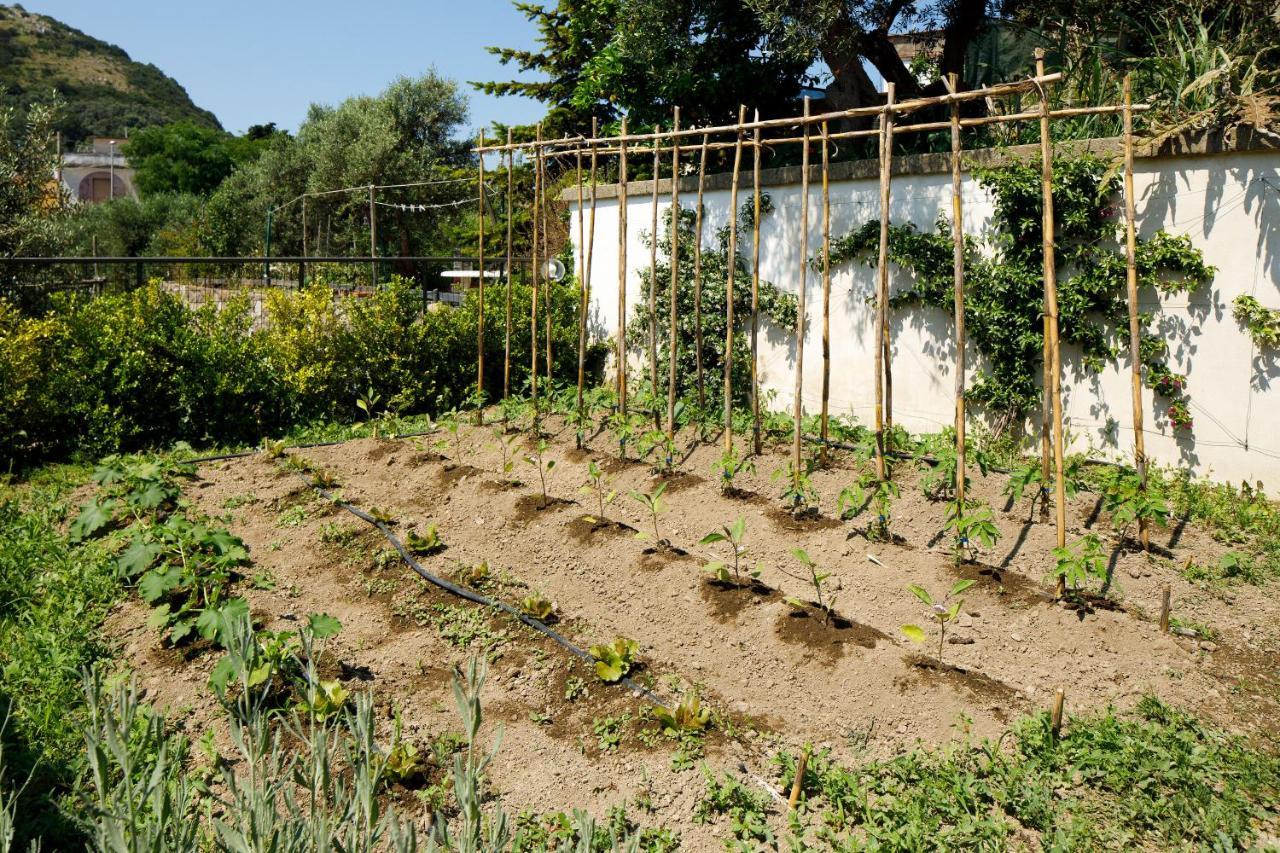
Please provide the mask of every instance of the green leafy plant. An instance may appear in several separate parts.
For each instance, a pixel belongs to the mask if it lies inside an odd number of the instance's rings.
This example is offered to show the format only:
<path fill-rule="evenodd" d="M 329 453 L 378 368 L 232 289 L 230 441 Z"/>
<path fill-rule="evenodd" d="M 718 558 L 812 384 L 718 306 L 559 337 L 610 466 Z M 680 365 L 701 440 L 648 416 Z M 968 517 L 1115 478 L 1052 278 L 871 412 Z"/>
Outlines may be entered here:
<path fill-rule="evenodd" d="M 817 606 L 823 613 L 823 623 L 827 624 L 832 616 L 836 597 L 829 593 L 824 593 L 827 580 L 831 577 L 831 573 L 822 571 L 820 567 L 803 548 L 794 548 L 791 553 L 806 571 L 806 575 L 801 579 L 809 583 L 814 590 Z M 803 603 L 793 599 L 788 599 L 788 603 L 800 610 L 804 610 Z"/>
<path fill-rule="evenodd" d="M 874 512 L 875 518 L 867 527 L 866 535 L 870 540 L 891 541 L 891 513 L 893 501 L 900 496 L 900 487 L 891 479 L 879 479 L 870 473 L 864 473 L 853 483 L 843 489 L 838 496 L 837 503 L 838 514 L 844 519 L 856 518 L 869 509 Z"/>
<path fill-rule="evenodd" d="M 811 477 L 818 465 L 817 457 L 810 457 L 803 462 L 801 470 L 797 471 L 793 462 L 788 462 L 785 468 L 776 469 L 771 476 L 772 481 L 783 480 L 784 487 L 780 496 L 787 508 L 796 515 L 818 506 L 819 496 Z"/>
<path fill-rule="evenodd" d="M 495 427 L 494 432 L 497 446 L 501 455 L 501 464 L 499 472 L 504 481 L 514 484 L 513 472 L 515 464 L 513 450 L 519 436 L 514 435 L 508 436 L 503 427 Z"/>
<path fill-rule="evenodd" d="M 540 438 L 535 446 L 533 453 L 524 457 L 524 461 L 535 468 L 538 472 L 541 488 L 541 506 L 546 507 L 549 499 L 547 491 L 546 478 L 554 468 L 556 463 L 554 459 L 543 459 L 549 446 L 545 439 Z"/>
<path fill-rule="evenodd" d="M 736 448 L 729 448 L 723 452 L 713 466 L 713 471 L 718 474 L 722 493 L 727 494 L 733 494 L 736 490 L 735 481 L 738 476 L 745 473 L 755 474 L 755 463 L 753 457 L 741 455 Z"/>
<path fill-rule="evenodd" d="M 683 698 L 674 709 L 658 706 L 653 711 L 654 719 L 662 726 L 664 734 L 670 737 L 679 737 L 686 733 L 701 733 L 708 727 L 711 717 L 710 709 L 702 707 L 698 694 L 695 692 Z"/>
<path fill-rule="evenodd" d="M 976 561 L 980 548 L 992 549 L 1001 537 L 1000 529 L 996 526 L 991 508 L 985 504 L 966 499 L 963 509 L 956 501 L 950 501 L 947 506 L 947 518 L 944 529 L 954 530 L 956 535 L 955 546 L 955 556 L 957 563 L 965 560 Z"/>
<path fill-rule="evenodd" d="M 630 673 L 634 667 L 639 651 L 639 646 L 635 641 L 619 636 L 611 643 L 589 647 L 589 652 L 595 663 L 595 669 L 599 678 L 607 683 L 615 683 Z"/>
<path fill-rule="evenodd" d="M 667 487 L 667 482 L 659 482 L 649 493 L 645 493 L 633 490 L 629 494 L 631 498 L 641 504 L 649 514 L 653 525 L 653 534 L 652 538 L 656 546 L 661 546 L 664 541 L 661 537 L 658 525 L 658 517 L 667 511 L 668 507 L 663 497 Z M 638 531 L 635 538 L 645 539 L 649 538 L 648 532 Z"/>
<path fill-rule="evenodd" d="M 521 599 L 521 609 L 528 615 L 545 623 L 554 620 L 556 613 L 556 606 L 551 600 L 541 593 L 534 593 Z"/>
<path fill-rule="evenodd" d="M 598 507 L 598 518 L 603 520 L 605 516 L 605 508 L 617 498 L 617 491 L 608 488 L 609 478 L 595 459 L 589 461 L 587 468 L 587 483 L 580 488 L 580 493 L 586 495 L 595 495 Z"/>
<path fill-rule="evenodd" d="M 1166 523 L 1169 515 L 1168 503 L 1152 488 L 1144 489 L 1141 480 L 1135 471 L 1125 468 L 1117 468 L 1110 471 L 1103 480 L 1103 510 L 1110 513 L 1112 526 L 1122 538 L 1127 536 L 1130 528 L 1137 522 L 1145 522 L 1163 527 Z"/>
<path fill-rule="evenodd" d="M 1280 347 L 1280 310 L 1266 308 L 1253 296 L 1242 294 L 1233 299 L 1233 317 L 1244 326 L 1250 337 L 1260 349 Z"/>
<path fill-rule="evenodd" d="M 700 546 L 722 542 L 728 543 L 731 551 L 730 564 L 723 561 L 710 561 L 703 567 L 718 580 L 726 583 L 731 582 L 737 586 L 741 586 L 741 565 L 748 552 L 744 543 L 746 528 L 745 518 L 740 516 L 731 524 L 723 526 L 720 531 L 711 531 L 699 541 Z M 758 578 L 760 574 L 760 568 L 758 563 L 748 571 L 748 576 L 753 579 Z"/>
<path fill-rule="evenodd" d="M 1077 590 L 1086 585 L 1093 579 L 1105 581 L 1107 574 L 1107 559 L 1098 536 L 1090 534 L 1067 546 L 1053 549 L 1053 553 L 1056 563 L 1053 576 L 1059 580 L 1060 587 Z"/>
<path fill-rule="evenodd" d="M 440 416 L 437 422 L 437 427 L 444 429 L 449 437 L 436 442 L 437 452 L 443 453 L 452 442 L 454 450 L 453 463 L 459 465 L 464 464 L 464 446 L 461 429 L 463 419 L 461 413 L 455 408 L 447 411 Z"/>
<path fill-rule="evenodd" d="M 910 585 L 906 588 L 928 607 L 930 616 L 939 628 L 939 640 L 937 660 L 940 667 L 943 663 L 943 650 L 947 625 L 957 617 L 964 600 L 958 597 L 976 582 L 972 580 L 963 580 L 956 583 L 942 599 L 936 601 L 927 590 L 917 585 Z M 926 635 L 923 629 L 913 624 L 907 624 L 900 627 L 903 633 L 911 642 L 922 643 L 926 641 Z"/>
<path fill-rule="evenodd" d="M 627 457 L 627 445 L 634 443 L 639 426 L 643 424 L 643 420 L 638 416 L 632 413 L 624 414 L 620 411 L 610 416 L 608 421 L 610 430 L 619 446 L 619 458 L 625 461 Z"/>
<path fill-rule="evenodd" d="M 432 522 L 427 524 L 421 535 L 415 531 L 408 531 L 405 541 L 406 545 L 413 554 L 420 556 L 427 556 L 438 553 L 447 547 L 440 535 L 436 524 Z"/>

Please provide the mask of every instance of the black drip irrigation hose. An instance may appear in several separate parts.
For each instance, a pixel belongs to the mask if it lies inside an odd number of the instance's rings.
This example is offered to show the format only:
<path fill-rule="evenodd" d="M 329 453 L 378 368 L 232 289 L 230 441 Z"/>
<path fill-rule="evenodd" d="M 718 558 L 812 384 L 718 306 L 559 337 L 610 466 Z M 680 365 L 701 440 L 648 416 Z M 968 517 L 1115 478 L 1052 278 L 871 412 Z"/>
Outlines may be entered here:
<path fill-rule="evenodd" d="M 421 565 L 409 550 L 386 524 L 357 507 L 342 500 L 315 483 L 304 474 L 297 474 L 300 478 L 326 499 L 379 530 L 398 552 L 406 564 L 426 581 L 450 594 L 482 606 L 497 608 L 509 614 L 536 631 L 546 636 L 570 653 L 587 663 L 594 663 L 594 657 L 539 620 L 500 600 L 489 597 L 451 582 L 430 572 Z M 620 682 L 634 693 L 652 704 L 668 710 L 672 707 L 669 702 L 625 675 Z M 330 442 L 308 445 L 312 447 L 331 446 L 342 442 Z"/>

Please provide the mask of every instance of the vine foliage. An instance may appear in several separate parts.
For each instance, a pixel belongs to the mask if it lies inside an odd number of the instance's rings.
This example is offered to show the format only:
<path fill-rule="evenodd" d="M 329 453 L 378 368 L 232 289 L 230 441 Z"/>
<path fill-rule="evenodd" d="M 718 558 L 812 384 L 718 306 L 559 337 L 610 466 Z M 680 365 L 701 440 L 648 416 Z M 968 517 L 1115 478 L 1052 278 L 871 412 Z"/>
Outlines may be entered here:
<path fill-rule="evenodd" d="M 1039 405 L 1043 344 L 1043 277 L 1041 170 L 1038 163 L 1025 162 L 974 172 L 979 184 L 991 193 L 995 207 L 991 246 L 966 236 L 964 256 L 966 285 L 965 316 L 968 336 L 983 356 L 981 368 L 966 397 L 999 415 L 1006 424 L 1020 419 Z M 1119 190 L 1119 178 L 1104 160 L 1089 156 L 1055 159 L 1053 186 L 1061 341 L 1080 348 L 1086 368 L 1097 372 L 1123 352 L 1127 335 L 1126 257 L 1118 236 L 1123 225 L 1120 212 L 1110 203 Z M 922 232 L 912 223 L 890 226 L 889 260 L 913 274 L 912 287 L 891 297 L 892 308 L 918 303 L 950 311 L 953 306 L 953 248 L 950 222 L 940 214 L 933 233 Z M 1137 243 L 1139 287 L 1152 287 L 1163 294 L 1191 291 L 1211 281 L 1215 271 L 1186 237 L 1160 232 Z M 1185 393 L 1185 377 L 1169 370 L 1167 343 L 1152 330 L 1152 315 L 1143 315 L 1141 353 L 1145 383 L 1168 401 L 1167 416 L 1174 428 L 1191 428 Z M 875 219 L 832 242 L 832 265 L 859 260 L 872 267 L 876 262 L 880 223 Z"/>

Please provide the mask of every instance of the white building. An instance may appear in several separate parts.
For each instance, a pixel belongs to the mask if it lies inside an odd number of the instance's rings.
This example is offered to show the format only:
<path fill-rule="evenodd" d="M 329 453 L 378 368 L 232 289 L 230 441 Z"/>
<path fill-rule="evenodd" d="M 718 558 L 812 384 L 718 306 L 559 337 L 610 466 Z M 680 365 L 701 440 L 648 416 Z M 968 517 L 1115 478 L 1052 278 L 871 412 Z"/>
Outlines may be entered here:
<path fill-rule="evenodd" d="M 134 171 L 120 151 L 122 140 L 96 136 L 92 141 L 92 149 L 88 152 L 64 152 L 61 157 L 59 178 L 73 200 L 86 203 L 96 203 L 115 198 L 127 197 L 138 198 L 134 183 Z"/>

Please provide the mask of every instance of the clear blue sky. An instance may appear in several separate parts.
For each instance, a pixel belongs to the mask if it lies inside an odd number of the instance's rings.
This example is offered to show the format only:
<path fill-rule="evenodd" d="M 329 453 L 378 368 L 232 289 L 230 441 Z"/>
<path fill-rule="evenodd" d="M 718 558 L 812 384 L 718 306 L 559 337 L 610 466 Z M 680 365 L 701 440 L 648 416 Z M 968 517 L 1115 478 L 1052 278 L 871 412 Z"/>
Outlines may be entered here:
<path fill-rule="evenodd" d="M 465 85 L 468 80 L 510 79 L 512 72 L 484 50 L 487 45 L 534 47 L 535 28 L 506 0 L 367 0 L 363 3 L 319 0 L 21 0 L 26 10 L 50 15 L 90 35 L 121 46 L 136 61 L 152 63 L 185 87 L 196 105 L 212 111 L 229 131 L 241 132 L 250 125 L 274 121 L 280 127 L 295 131 L 312 102 L 334 104 L 352 95 L 377 93 L 399 75 L 416 76 L 432 67 L 461 83 L 470 103 L 473 130 L 497 120 L 523 124 L 543 115 L 542 105 L 522 98 L 490 98 Z"/>

